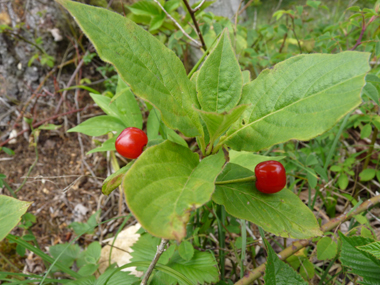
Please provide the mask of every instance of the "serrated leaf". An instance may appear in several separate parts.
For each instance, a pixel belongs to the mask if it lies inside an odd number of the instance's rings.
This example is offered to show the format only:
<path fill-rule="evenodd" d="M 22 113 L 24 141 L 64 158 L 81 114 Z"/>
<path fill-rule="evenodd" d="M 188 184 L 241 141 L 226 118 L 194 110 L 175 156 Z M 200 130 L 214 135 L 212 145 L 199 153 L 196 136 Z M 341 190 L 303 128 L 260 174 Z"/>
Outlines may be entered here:
<path fill-rule="evenodd" d="M 88 154 L 86 155 L 97 152 L 111 151 L 116 150 L 115 145 L 115 141 L 116 143 L 117 136 L 115 136 L 105 141 L 102 145 L 102 146 L 96 148 L 91 150 L 85 154 Z"/>
<path fill-rule="evenodd" d="M 248 169 L 254 172 L 255 170 L 256 165 L 264 161 L 273 160 L 280 161 L 286 157 L 284 156 L 265 156 L 254 154 L 250 152 L 246 152 L 242 151 L 240 152 L 232 150 L 230 150 L 229 153 L 230 163 L 236 164 Z"/>
<path fill-rule="evenodd" d="M 21 201 L 11 197 L 3 195 L 0 195 L 0 241 L 2 241 L 7 234 L 16 226 L 21 219 L 21 217 L 27 210 L 31 203 L 32 202 L 27 202 Z"/>
<path fill-rule="evenodd" d="M 111 11 L 67 0 L 56 0 L 70 12 L 86 35 L 90 38 L 102 59 L 113 64 L 121 77 L 131 88 L 134 94 L 154 105 L 161 112 L 164 123 L 171 128 L 180 130 L 185 135 L 189 137 L 202 135 L 202 128 L 198 114 L 193 110 L 192 106 L 199 107 L 196 95 L 195 87 L 187 77 L 185 69 L 179 58 L 156 38 L 129 19 Z"/>
<path fill-rule="evenodd" d="M 49 252 L 52 256 L 52 257 L 56 259 L 59 257 L 59 262 L 67 266 L 67 267 L 71 267 L 76 259 L 78 258 L 81 251 L 79 246 L 76 244 L 72 244 L 68 246 L 68 244 L 66 243 L 62 243 L 49 247 Z"/>
<path fill-rule="evenodd" d="M 141 280 L 135 276 L 130 274 L 129 272 L 121 271 L 117 268 L 109 268 L 100 276 L 99 277 L 93 285 L 119 285 L 121 284 L 126 285 L 130 285 L 134 284 L 138 281 Z"/>
<path fill-rule="evenodd" d="M 236 106 L 240 99 L 243 83 L 243 79 L 239 64 L 233 51 L 229 37 L 228 30 L 225 28 L 216 46 L 204 63 L 201 68 L 197 80 L 197 89 L 199 102 L 202 110 L 208 112 L 215 112 L 220 113 L 231 109 Z"/>
<path fill-rule="evenodd" d="M 89 119 L 83 122 L 79 125 L 67 131 L 70 132 L 79 132 L 91 136 L 100 136 L 108 133 L 112 131 L 121 132 L 126 128 L 124 124 L 117 118 L 111 116 L 105 115 L 97 116 Z"/>
<path fill-rule="evenodd" d="M 265 243 L 267 248 L 268 257 L 265 272 L 264 278 L 265 284 L 276 285 L 283 285 L 287 284 L 298 285 L 307 285 L 307 284 L 298 273 L 293 270 L 289 265 L 279 259 L 277 255 L 269 244 L 265 239 Z"/>
<path fill-rule="evenodd" d="M 224 134 L 227 130 L 235 121 L 239 119 L 239 118 L 248 106 L 249 105 L 241 105 L 234 108 L 228 112 L 221 113 L 211 112 L 207 112 L 200 110 L 196 110 L 200 115 L 202 119 L 205 123 L 210 137 L 210 142 L 215 142 L 217 138 Z"/>
<path fill-rule="evenodd" d="M 243 87 L 242 97 L 239 104 L 251 104 L 240 119 L 233 125 L 221 139 L 220 143 L 225 143 L 234 150 L 257 151 L 291 139 L 308 140 L 327 131 L 341 118 L 361 103 L 360 93 L 365 82 L 364 77 L 369 70 L 368 53 L 350 51 L 334 55 L 322 54 L 299 55 L 279 63 L 272 69 L 263 70 L 258 78 Z"/>
<path fill-rule="evenodd" d="M 318 241 L 317 246 L 317 256 L 318 260 L 327 260 L 332 259 L 336 256 L 337 252 L 337 244 L 329 237 L 324 237 Z"/>
<path fill-rule="evenodd" d="M 380 270 L 380 261 L 368 253 L 357 248 L 357 247 L 366 245 L 374 241 L 371 239 L 355 236 L 347 237 L 340 232 L 339 231 L 339 235 L 342 241 L 342 249 L 341 254 L 339 259 L 343 265 L 351 268 L 352 273 L 363 277 L 363 284 L 369 284 L 376 285 L 380 284 L 379 274 Z"/>
<path fill-rule="evenodd" d="M 122 185 L 125 191 L 127 203 L 131 211 L 144 229 L 156 236 L 167 239 L 174 239 L 181 240 L 186 234 L 186 224 L 189 218 L 190 211 L 199 207 L 210 200 L 214 187 L 214 182 L 216 177 L 220 172 L 225 161 L 223 152 L 207 157 L 200 162 L 198 154 L 191 152 L 189 149 L 169 141 L 165 141 L 164 143 L 148 148 L 138 159 L 124 177 Z"/>
<path fill-rule="evenodd" d="M 122 181 L 123 178 L 128 171 L 131 167 L 133 165 L 133 161 L 121 168 L 114 173 L 112 175 L 108 176 L 106 180 L 104 180 L 102 188 L 102 192 L 104 195 L 108 195 L 119 186 L 121 185 Z"/>
<path fill-rule="evenodd" d="M 183 259 L 188 261 L 189 260 L 193 257 L 194 253 L 194 249 L 192 244 L 188 241 L 184 240 L 184 242 L 183 240 L 179 246 L 178 251 L 179 254 Z"/>
<path fill-rule="evenodd" d="M 268 195 L 260 192 L 256 189 L 254 181 L 244 183 L 236 183 L 217 185 L 212 198 L 217 204 L 224 205 L 228 213 L 235 217 L 247 220 L 261 227 L 265 230 L 281 237 L 290 237 L 299 239 L 304 238 L 308 238 L 321 235 L 318 223 L 312 212 L 292 191 L 285 189 L 277 193 Z M 226 181 L 253 176 L 254 172 L 235 164 L 229 163 L 224 169 L 217 179 L 218 182 Z"/>
<path fill-rule="evenodd" d="M 361 181 L 368 181 L 372 180 L 375 176 L 376 175 L 376 171 L 375 169 L 371 169 L 369 168 L 364 170 L 359 174 L 360 180 Z"/>
<path fill-rule="evenodd" d="M 368 253 L 372 255 L 378 259 L 380 259 L 380 241 L 378 241 L 366 245 L 358 246 L 357 248 Z"/>

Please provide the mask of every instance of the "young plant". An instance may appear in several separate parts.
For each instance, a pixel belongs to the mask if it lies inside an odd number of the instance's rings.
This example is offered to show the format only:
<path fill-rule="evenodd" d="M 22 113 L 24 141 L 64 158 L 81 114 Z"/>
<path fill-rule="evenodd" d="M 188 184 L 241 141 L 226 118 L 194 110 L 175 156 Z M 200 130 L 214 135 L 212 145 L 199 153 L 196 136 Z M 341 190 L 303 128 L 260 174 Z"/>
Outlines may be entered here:
<path fill-rule="evenodd" d="M 336 54 L 312 54 L 295 56 L 277 64 L 273 69 L 266 69 L 253 81 L 243 75 L 233 50 L 228 29 L 223 30 L 200 69 L 190 73 L 191 79 L 187 76 L 183 65 L 177 56 L 157 39 L 130 20 L 105 9 L 97 8 L 67 0 L 56 0 L 71 13 L 83 31 L 92 42 L 103 60 L 113 64 L 119 75 L 120 81 L 136 95 L 152 107 L 150 112 L 162 120 L 161 134 L 167 133 L 149 146 L 134 162 L 121 169 L 106 180 L 103 189 L 108 189 L 107 194 L 121 184 L 125 192 L 126 201 L 130 210 L 145 230 L 154 236 L 162 239 L 160 245 L 165 246 L 169 240 L 183 241 L 187 234 L 186 226 L 194 210 L 208 203 L 213 206 L 217 204 L 231 215 L 242 220 L 242 225 L 247 220 L 276 235 L 287 238 L 305 239 L 322 235 L 318 222 L 308 207 L 292 191 L 285 189 L 270 196 L 260 192 L 260 179 L 257 188 L 253 179 L 256 166 L 261 162 L 274 159 L 252 153 L 292 139 L 309 140 L 329 130 L 342 118 L 361 103 L 361 91 L 365 83 L 366 73 L 370 70 L 368 53 L 349 51 Z M 124 119 L 120 120 L 120 109 L 110 100 L 101 95 L 98 99 L 108 116 L 89 119 L 103 125 L 101 131 L 94 126 L 91 132 L 86 127 L 87 121 L 73 129 L 91 135 L 101 135 L 113 131 L 121 131 L 126 127 L 132 127 L 129 114 L 124 113 Z M 195 138 L 198 143 L 199 152 L 194 152 L 174 130 L 180 132 L 186 137 Z M 281 180 L 274 190 L 285 187 L 284 172 L 281 168 Z M 118 97 L 119 104 L 127 103 Z M 228 163 L 224 151 L 229 155 Z"/>

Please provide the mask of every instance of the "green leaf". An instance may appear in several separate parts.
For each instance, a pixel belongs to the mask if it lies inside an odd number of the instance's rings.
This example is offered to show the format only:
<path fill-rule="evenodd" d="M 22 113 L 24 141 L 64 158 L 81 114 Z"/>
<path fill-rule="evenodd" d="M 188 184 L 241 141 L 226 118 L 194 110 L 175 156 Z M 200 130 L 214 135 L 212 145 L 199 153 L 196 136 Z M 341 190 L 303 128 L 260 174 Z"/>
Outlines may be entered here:
<path fill-rule="evenodd" d="M 171 245 L 161 256 L 157 264 L 163 264 L 181 273 L 195 284 L 215 283 L 218 279 L 218 271 L 216 267 L 216 263 L 212 255 L 208 252 L 200 252 L 194 249 L 194 254 L 192 258 L 187 261 L 181 258 L 178 251 L 174 252 L 175 246 Z M 141 235 L 137 242 L 132 247 L 133 252 L 131 253 L 133 262 L 140 261 L 146 261 L 150 262 L 154 257 L 157 250 L 157 247 L 160 243 L 160 239 L 152 236 L 148 233 Z M 160 271 L 155 273 L 150 284 L 160 284 L 171 285 L 177 284 L 178 281 L 166 273 Z"/>
<path fill-rule="evenodd" d="M 86 264 L 78 270 L 78 273 L 82 276 L 87 276 L 89 277 L 94 274 L 97 270 L 99 266 L 99 264 Z"/>
<path fill-rule="evenodd" d="M 3 195 L 0 195 L 0 241 L 2 241 L 7 234 L 16 226 L 21 219 L 21 217 L 27 210 L 31 203 L 32 202 L 27 202 L 21 201 L 11 197 Z"/>
<path fill-rule="evenodd" d="M 256 189 L 254 181 L 253 182 L 237 183 L 217 185 L 212 198 L 217 204 L 224 205 L 228 213 L 238 218 L 247 220 L 261 227 L 266 231 L 282 237 L 289 237 L 299 239 L 304 238 L 308 238 L 321 235 L 318 223 L 312 212 L 292 191 L 285 189 L 277 193 L 268 195 L 260 192 Z M 225 181 L 253 176 L 254 172 L 235 164 L 229 162 L 217 179 L 218 182 Z"/>
<path fill-rule="evenodd" d="M 59 257 L 59 262 L 70 268 L 73 264 L 75 260 L 79 257 L 80 251 L 80 247 L 76 244 L 72 244 L 68 247 L 67 248 L 68 243 L 62 243 L 49 247 L 49 252 L 52 256 L 52 257 L 56 259 Z M 64 251 L 63 253 L 61 252 Z"/>
<path fill-rule="evenodd" d="M 273 160 L 279 161 L 285 158 L 285 156 L 264 156 L 242 151 L 240 152 L 232 150 L 229 151 L 230 163 L 231 163 L 239 165 L 250 170 L 254 173 L 256 165 L 264 161 Z"/>
<path fill-rule="evenodd" d="M 203 111 L 220 113 L 231 109 L 236 106 L 240 99 L 243 83 L 243 79 L 239 64 L 233 51 L 229 37 L 228 30 L 225 28 L 216 46 L 204 63 L 201 68 L 197 80 L 197 89 L 199 102 Z"/>
<path fill-rule="evenodd" d="M 119 75 L 119 79 L 118 88 L 120 84 L 120 91 L 114 96 L 118 96 L 115 102 L 117 108 L 121 116 L 119 117 L 127 127 L 134 127 L 142 129 L 143 125 L 143 120 L 141 112 L 137 101 L 135 97 L 130 89 L 123 81 Z"/>
<path fill-rule="evenodd" d="M 155 236 L 168 239 L 177 239 L 179 242 L 186 234 L 186 225 L 190 215 L 190 211 L 199 207 L 210 200 L 214 187 L 214 182 L 216 177 L 220 172 L 225 161 L 223 152 L 207 157 L 200 162 L 198 154 L 191 152 L 189 149 L 169 141 L 165 141 L 164 143 L 148 148 L 137 160 L 125 176 L 122 184 L 125 191 L 127 203 L 131 211 L 142 226 L 142 227 Z"/>
<path fill-rule="evenodd" d="M 369 137 L 372 131 L 372 127 L 371 124 L 366 124 L 361 130 L 360 137 L 361 139 Z"/>
<path fill-rule="evenodd" d="M 375 56 L 378 57 L 380 56 L 380 41 L 378 41 L 376 42 L 375 51 Z"/>
<path fill-rule="evenodd" d="M 76 222 L 72 222 L 68 227 L 73 229 L 75 233 L 75 234 L 80 235 L 87 233 L 92 234 L 96 226 L 98 225 L 98 221 L 100 214 L 100 210 L 98 210 L 98 211 L 91 215 L 87 222 L 85 223 Z"/>
<path fill-rule="evenodd" d="M 84 277 L 68 283 L 65 284 L 67 285 L 94 285 L 96 282 L 96 278 L 93 276 L 87 276 L 89 277 Z"/>
<path fill-rule="evenodd" d="M 327 260 L 332 259 L 336 256 L 337 252 L 337 244 L 329 237 L 324 237 L 318 241 L 317 246 L 317 258 L 320 260 Z"/>
<path fill-rule="evenodd" d="M 102 193 L 105 195 L 108 195 L 120 185 L 121 185 L 122 181 L 123 178 L 128 171 L 131 167 L 133 165 L 133 161 L 121 168 L 117 171 L 111 175 L 107 177 L 107 178 L 103 183 L 102 189 Z"/>
<path fill-rule="evenodd" d="M 368 82 L 367 82 L 363 89 L 363 94 L 367 95 L 370 99 L 371 99 L 377 104 L 379 104 L 379 93 L 377 89 L 372 83 Z"/>
<path fill-rule="evenodd" d="M 145 0 L 144 0 L 136 2 L 132 5 L 128 6 L 128 8 L 133 14 L 143 16 L 154 16 L 160 13 L 159 7 L 154 2 Z"/>
<path fill-rule="evenodd" d="M 317 9 L 321 3 L 321 1 L 318 1 L 308 0 L 306 4 L 311 7 Z"/>
<path fill-rule="evenodd" d="M 242 72 L 243 80 L 243 84 L 246 84 L 250 82 L 251 80 L 251 75 L 249 70 L 245 70 L 243 71 Z"/>
<path fill-rule="evenodd" d="M 239 119 L 239 118 L 249 105 L 241 105 L 236 107 L 228 112 L 221 113 L 211 112 L 201 111 L 203 110 L 197 110 L 207 127 L 211 142 L 215 142 L 217 138 L 224 134 L 227 130 L 235 121 Z"/>
<path fill-rule="evenodd" d="M 369 53 L 348 51 L 333 55 L 319 54 L 299 55 L 277 64 L 274 68 L 262 71 L 258 78 L 243 87 L 242 97 L 239 104 L 251 104 L 240 119 L 233 125 L 221 139 L 220 143 L 225 143 L 234 150 L 257 151 L 291 139 L 308 140 L 323 133 L 329 129 L 345 115 L 361 103 L 361 90 L 365 82 L 364 77 L 369 68 L 368 59 Z"/>
<path fill-rule="evenodd" d="M 304 259 L 301 264 L 299 272 L 302 277 L 306 280 L 310 280 L 314 277 L 315 273 L 314 265 L 307 259 Z"/>
<path fill-rule="evenodd" d="M 335 165 L 334 165 L 330 167 L 330 171 L 336 172 L 340 172 L 342 170 L 341 166 Z"/>
<path fill-rule="evenodd" d="M 14 155 L 15 153 L 13 150 L 6 147 L 0 147 L 0 150 L 3 150 L 6 154 L 10 155 Z"/>
<path fill-rule="evenodd" d="M 162 43 L 148 32 L 129 19 L 118 14 L 105 9 L 90 6 L 67 0 L 56 0 L 70 12 L 84 32 L 93 43 L 100 57 L 105 61 L 113 64 L 121 77 L 131 88 L 134 94 L 154 105 L 162 113 L 162 119 L 166 125 L 173 129 L 178 129 L 186 136 L 190 137 L 202 135 L 202 128 L 198 114 L 193 110 L 192 106 L 199 107 L 194 84 L 188 79 L 183 65 L 178 57 Z"/>
<path fill-rule="evenodd" d="M 310 168 L 305 168 L 306 170 L 306 175 L 308 182 L 309 186 L 313 189 L 315 189 L 316 186 L 318 181 L 318 178 L 314 170 Z"/>
<path fill-rule="evenodd" d="M 369 169 L 369 168 L 364 170 L 359 174 L 360 180 L 361 181 L 368 181 L 372 180 L 375 176 L 376 174 L 376 170 L 374 169 Z"/>
<path fill-rule="evenodd" d="M 347 187 L 349 183 L 349 180 L 347 175 L 343 173 L 339 176 L 338 183 L 339 187 L 341 190 L 345 190 Z"/>
<path fill-rule="evenodd" d="M 191 260 L 194 254 L 194 249 L 192 244 L 188 241 L 184 240 L 184 242 L 183 240 L 179 246 L 178 251 L 178 252 L 181 257 L 186 261 Z"/>
<path fill-rule="evenodd" d="M 379 276 L 380 268 L 380 261 L 368 253 L 357 248 L 357 247 L 366 245 L 374 241 L 371 239 L 356 236 L 348 237 L 339 232 L 339 235 L 342 241 L 342 249 L 340 257 L 340 260 L 343 265 L 351 268 L 353 274 L 363 277 L 364 284 L 376 285 L 380 284 Z"/>
<path fill-rule="evenodd" d="M 147 122 L 147 131 L 148 141 L 158 139 L 162 136 L 159 135 L 160 123 L 160 116 L 159 112 L 155 109 L 152 109 L 149 114 Z"/>
<path fill-rule="evenodd" d="M 181 3 L 181 1 L 179 0 L 168 0 L 170 1 L 166 1 L 164 5 L 164 9 L 168 12 L 170 13 L 171 12 L 175 10 L 180 7 Z"/>
<path fill-rule="evenodd" d="M 114 151 L 116 150 L 115 145 L 115 141 L 116 143 L 117 136 L 114 136 L 103 143 L 102 146 L 96 148 L 91 150 L 85 154 L 87 154 L 87 155 L 92 153 L 99 152 L 110 151 Z"/>
<path fill-rule="evenodd" d="M 159 29 L 161 27 L 165 20 L 166 16 L 164 13 L 162 13 L 158 15 L 154 17 L 153 17 L 150 23 L 150 26 L 149 31 L 153 31 Z"/>
<path fill-rule="evenodd" d="M 121 115 L 115 103 L 113 102 L 111 102 L 111 98 L 107 97 L 107 96 L 90 93 L 91 98 L 92 98 L 97 105 L 108 115 L 119 119 L 122 121 Z M 127 125 L 124 126 L 127 127 Z"/>
<path fill-rule="evenodd" d="M 126 285 L 130 285 L 134 284 L 138 281 L 141 280 L 135 276 L 130 274 L 129 272 L 125 272 L 121 271 L 117 268 L 113 268 L 111 267 L 104 272 L 93 285 L 119 285 L 121 284 Z"/>
<path fill-rule="evenodd" d="M 79 132 L 91 136 L 100 136 L 108 133 L 112 131 L 120 132 L 125 129 L 125 125 L 118 119 L 114 117 L 106 115 L 98 116 L 89 119 L 83 122 L 79 125 L 67 131 L 70 132 Z"/>
<path fill-rule="evenodd" d="M 265 284 L 276 285 L 283 285 L 287 284 L 300 285 L 305 285 L 307 284 L 298 273 L 297 273 L 287 264 L 279 259 L 279 258 L 268 242 L 269 241 L 265 240 L 268 255 L 264 278 Z"/>
<path fill-rule="evenodd" d="M 380 259 L 380 241 L 378 241 L 366 245 L 358 246 L 357 248 L 368 253 L 372 255 L 378 259 Z"/>

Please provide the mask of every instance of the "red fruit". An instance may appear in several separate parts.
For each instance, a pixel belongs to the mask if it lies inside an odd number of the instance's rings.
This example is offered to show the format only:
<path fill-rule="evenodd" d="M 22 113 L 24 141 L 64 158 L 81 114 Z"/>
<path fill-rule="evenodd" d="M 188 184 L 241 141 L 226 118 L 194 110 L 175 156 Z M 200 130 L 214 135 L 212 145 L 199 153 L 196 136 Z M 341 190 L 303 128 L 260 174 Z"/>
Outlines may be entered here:
<path fill-rule="evenodd" d="M 270 194 L 276 193 L 283 189 L 286 185 L 286 174 L 284 166 L 280 162 L 271 160 L 272 161 L 267 161 L 259 163 L 255 168 L 256 183 L 255 183 L 257 190 L 263 193 Z"/>
<path fill-rule="evenodd" d="M 140 156 L 143 151 L 143 148 L 147 145 L 148 139 L 146 134 L 141 130 L 137 128 L 133 127 L 129 127 L 122 131 L 116 140 L 115 145 L 117 152 L 124 157 L 130 159 L 134 159 Z"/>

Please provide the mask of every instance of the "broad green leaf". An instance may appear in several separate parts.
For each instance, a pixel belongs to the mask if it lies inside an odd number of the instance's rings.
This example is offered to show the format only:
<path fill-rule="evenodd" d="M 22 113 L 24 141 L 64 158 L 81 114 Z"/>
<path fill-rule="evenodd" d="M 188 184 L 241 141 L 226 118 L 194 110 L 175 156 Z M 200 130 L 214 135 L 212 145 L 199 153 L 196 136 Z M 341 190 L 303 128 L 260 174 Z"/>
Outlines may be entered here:
<path fill-rule="evenodd" d="M 27 202 L 21 201 L 11 197 L 3 195 L 0 195 L 0 241 L 4 239 L 4 238 L 18 223 L 21 219 L 21 216 L 25 213 L 32 202 Z"/>
<path fill-rule="evenodd" d="M 78 272 L 81 276 L 85 276 L 89 277 L 94 274 L 97 270 L 99 266 L 99 264 L 88 263 L 79 269 Z"/>
<path fill-rule="evenodd" d="M 315 189 L 315 188 L 317 184 L 318 178 L 314 170 L 310 168 L 305 168 L 306 172 L 306 176 L 308 181 L 309 186 L 313 189 Z"/>
<path fill-rule="evenodd" d="M 380 261 L 373 256 L 368 253 L 357 248 L 357 247 L 367 245 L 374 241 L 370 239 L 357 236 L 347 237 L 339 232 L 339 235 L 342 241 L 342 250 L 340 256 L 340 260 L 343 265 L 351 268 L 353 274 L 363 277 L 363 284 L 367 284 L 376 285 L 380 284 L 379 274 L 380 270 Z"/>
<path fill-rule="evenodd" d="M 120 185 L 121 185 L 123 177 L 126 174 L 133 164 L 133 161 L 121 168 L 111 175 L 107 177 L 107 178 L 103 183 L 102 189 L 102 193 L 105 195 L 108 195 Z"/>
<path fill-rule="evenodd" d="M 240 99 L 243 83 L 243 79 L 239 64 L 232 48 L 227 28 L 225 29 L 222 34 L 216 46 L 204 63 L 201 68 L 197 80 L 197 89 L 199 102 L 203 111 L 220 113 L 231 109 L 236 106 Z"/>
<path fill-rule="evenodd" d="M 254 154 L 250 152 L 246 152 L 242 151 L 240 152 L 232 150 L 229 151 L 230 163 L 231 163 L 239 165 L 250 170 L 254 172 L 256 165 L 264 161 L 273 160 L 279 161 L 285 158 L 285 156 L 265 156 Z"/>
<path fill-rule="evenodd" d="M 114 96 L 118 96 L 115 102 L 117 108 L 120 114 L 120 118 L 127 127 L 134 127 L 142 129 L 143 125 L 143 121 L 141 112 L 137 101 L 135 97 L 130 89 L 122 80 L 119 75 L 119 83 L 122 87 L 126 86 L 128 88 L 123 88 Z"/>
<path fill-rule="evenodd" d="M 152 104 L 161 112 L 164 123 L 171 128 L 177 129 L 189 137 L 202 135 L 202 128 L 198 114 L 193 110 L 192 106 L 199 107 L 194 84 L 188 79 L 183 65 L 178 57 L 162 43 L 148 32 L 129 19 L 118 14 L 105 9 L 90 6 L 67 0 L 56 0 L 70 12 L 84 32 L 93 43 L 102 59 L 113 64 L 121 77 L 131 88 L 133 93 Z"/>
<path fill-rule="evenodd" d="M 90 93 L 91 98 L 92 98 L 97 105 L 108 115 L 119 119 L 122 121 L 122 118 L 120 113 L 115 103 L 113 102 L 111 102 L 111 98 L 107 97 L 107 96 Z M 127 127 L 127 125 L 124 126 Z"/>
<path fill-rule="evenodd" d="M 200 110 L 197 110 L 202 119 L 205 123 L 210 137 L 210 142 L 215 142 L 217 138 L 224 134 L 227 130 L 235 121 L 239 119 L 239 118 L 248 106 L 249 105 L 241 105 L 236 107 L 228 112 L 219 113 L 213 112 L 208 112 Z"/>
<path fill-rule="evenodd" d="M 179 254 L 183 259 L 188 261 L 188 260 L 192 259 L 192 258 L 194 254 L 194 249 L 192 244 L 188 241 L 184 240 L 184 242 L 183 240 L 179 246 L 178 251 Z"/>
<path fill-rule="evenodd" d="M 96 278 L 93 276 L 87 276 L 89 277 L 84 277 L 68 283 L 64 283 L 67 285 L 94 285 L 96 282 Z"/>
<path fill-rule="evenodd" d="M 359 249 L 368 253 L 372 255 L 378 259 L 380 259 L 380 241 L 378 241 L 365 245 L 356 247 Z"/>
<path fill-rule="evenodd" d="M 235 217 L 247 220 L 261 227 L 265 230 L 281 237 L 289 237 L 299 239 L 304 238 L 308 238 L 321 235 L 318 223 L 312 212 L 292 191 L 285 189 L 277 193 L 269 195 L 260 192 L 256 189 L 254 181 L 244 183 L 236 183 L 217 185 L 212 198 L 217 204 L 224 205 L 228 213 Z M 253 176 L 254 172 L 235 164 L 229 163 L 218 177 L 217 182 L 227 181 L 235 179 Z"/>
<path fill-rule="evenodd" d="M 170 1 L 166 1 L 164 5 L 164 9 L 168 12 L 170 13 L 171 12 L 175 10 L 180 7 L 181 3 L 181 1 L 179 0 L 168 0 Z"/>
<path fill-rule="evenodd" d="M 83 122 L 79 125 L 67 131 L 70 132 L 79 132 L 91 136 L 100 136 L 108 133 L 112 131 L 120 132 L 124 130 L 125 126 L 118 118 L 106 115 L 100 115 L 102 116 L 97 116 L 89 119 Z"/>
<path fill-rule="evenodd" d="M 369 137 L 372 131 L 372 127 L 371 124 L 365 124 L 367 125 L 363 125 L 365 126 L 361 129 L 360 136 L 361 139 Z"/>
<path fill-rule="evenodd" d="M 349 51 L 334 55 L 322 54 L 299 55 L 279 63 L 272 69 L 263 70 L 258 78 L 243 87 L 242 97 L 239 104 L 251 104 L 240 119 L 228 130 L 226 135 L 222 137 L 220 143 L 225 143 L 233 149 L 238 150 L 257 151 L 291 139 L 308 140 L 323 133 L 332 127 L 338 121 L 361 103 L 361 90 L 365 83 L 364 78 L 369 68 L 368 59 L 370 54 L 366 53 Z"/>
<path fill-rule="evenodd" d="M 264 278 L 265 284 L 276 285 L 283 285 L 287 284 L 298 285 L 307 285 L 307 284 L 298 273 L 293 270 L 289 265 L 279 259 L 279 258 L 266 239 L 265 242 L 267 249 L 268 256 L 267 261 Z"/>
<path fill-rule="evenodd" d="M 376 169 L 372 169 L 368 168 L 364 170 L 363 170 L 359 175 L 361 181 L 369 181 L 373 179 L 375 177 L 376 173 Z"/>
<path fill-rule="evenodd" d="M 175 245 L 171 245 L 161 256 L 157 264 L 163 264 L 181 273 L 194 284 L 201 284 L 218 282 L 218 272 L 213 255 L 208 252 L 200 252 L 194 249 L 194 254 L 192 258 L 187 261 L 182 258 L 176 250 L 174 253 Z M 160 243 L 160 239 L 152 236 L 146 233 L 141 235 L 137 242 L 132 247 L 133 252 L 131 253 L 132 257 L 131 261 L 135 262 L 140 261 L 146 261 L 150 262 L 154 257 L 157 250 L 157 247 Z M 174 285 L 179 282 L 171 276 L 161 271 L 157 272 L 155 272 L 150 284 L 153 285 Z M 138 267 L 137 270 L 144 270 L 147 268 Z M 184 284 L 181 281 L 180 284 Z"/>
<path fill-rule="evenodd" d="M 336 256 L 337 252 L 337 244 L 329 237 L 323 237 L 322 239 L 318 241 L 317 246 L 317 258 L 320 260 L 325 260 L 332 259 Z"/>
<path fill-rule="evenodd" d="M 367 82 L 363 89 L 363 94 L 367 95 L 368 97 L 378 104 L 379 104 L 379 93 L 377 89 L 372 83 L 368 82 Z"/>
<path fill-rule="evenodd" d="M 68 247 L 67 248 L 68 243 L 62 243 L 49 247 L 49 252 L 52 256 L 52 257 L 56 259 L 59 257 L 59 262 L 67 266 L 67 267 L 71 267 L 76 259 L 79 257 L 80 251 L 80 247 L 76 244 L 72 244 Z"/>
<path fill-rule="evenodd" d="M 225 161 L 223 152 L 207 157 L 200 162 L 198 154 L 191 152 L 189 149 L 169 141 L 165 141 L 164 143 L 148 148 L 136 161 L 124 177 L 122 185 L 125 191 L 127 203 L 131 211 L 142 226 L 142 227 L 155 236 L 168 239 L 177 239 L 179 242 L 186 234 L 186 225 L 190 215 L 190 211 L 199 207 L 210 200 L 214 187 L 214 182 L 217 176 L 220 172 Z"/>

